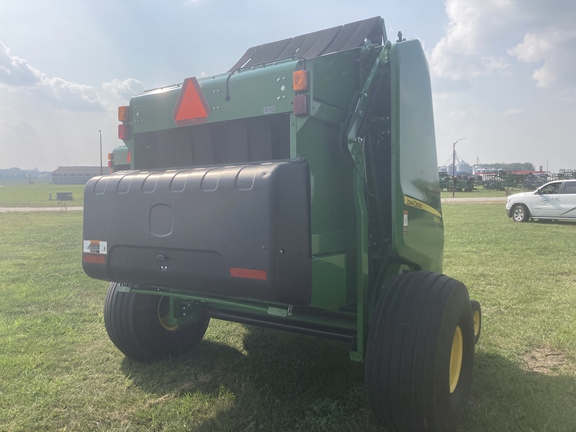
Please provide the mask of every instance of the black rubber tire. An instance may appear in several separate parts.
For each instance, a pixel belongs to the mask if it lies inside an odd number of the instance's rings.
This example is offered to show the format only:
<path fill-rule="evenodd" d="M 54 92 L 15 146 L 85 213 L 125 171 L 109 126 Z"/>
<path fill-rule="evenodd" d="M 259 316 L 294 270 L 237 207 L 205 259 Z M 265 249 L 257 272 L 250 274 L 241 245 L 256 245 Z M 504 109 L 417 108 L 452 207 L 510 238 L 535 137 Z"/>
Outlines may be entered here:
<path fill-rule="evenodd" d="M 512 207 L 511 211 L 512 219 L 516 222 L 526 222 L 529 220 L 530 216 L 529 210 L 527 209 L 525 205 L 521 204 L 517 204 Z"/>
<path fill-rule="evenodd" d="M 111 340 L 121 352 L 130 358 L 139 361 L 151 361 L 170 356 L 178 352 L 186 351 L 197 345 L 202 339 L 209 323 L 209 317 L 204 317 L 196 323 L 181 328 L 177 327 L 173 330 L 166 329 L 161 323 L 159 316 L 159 302 L 166 300 L 168 298 L 157 295 L 127 293 L 118 291 L 119 284 L 113 282 L 109 284 L 105 300 L 104 313 L 105 326 Z"/>
<path fill-rule="evenodd" d="M 378 420 L 391 431 L 454 431 L 461 420 L 465 411 L 471 387 L 474 355 L 474 340 L 472 311 L 467 289 L 461 282 L 435 272 L 412 272 L 396 276 L 383 288 L 374 311 L 368 337 L 365 366 L 365 384 L 368 400 Z M 461 367 L 459 375 L 455 372 L 454 389 L 450 391 L 451 355 L 457 327 L 461 329 Z"/>
<path fill-rule="evenodd" d="M 481 332 L 482 319 L 482 315 L 480 303 L 474 300 L 471 300 L 471 306 L 473 315 L 474 327 L 474 344 L 477 344 L 479 340 Z"/>

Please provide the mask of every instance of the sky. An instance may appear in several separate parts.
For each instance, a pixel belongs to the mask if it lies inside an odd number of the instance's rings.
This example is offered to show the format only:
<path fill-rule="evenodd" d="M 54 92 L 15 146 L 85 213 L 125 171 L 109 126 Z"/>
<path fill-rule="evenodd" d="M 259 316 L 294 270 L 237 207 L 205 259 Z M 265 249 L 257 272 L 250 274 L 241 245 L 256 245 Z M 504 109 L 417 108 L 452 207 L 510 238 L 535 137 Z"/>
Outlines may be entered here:
<path fill-rule="evenodd" d="M 394 40 L 399 29 L 405 38 L 421 40 L 430 66 L 434 104 L 438 165 L 451 164 L 454 141 L 458 157 L 471 164 L 529 162 L 545 170 L 576 169 L 576 0 L 410 0 L 400 1 L 302 0 L 281 1 L 269 0 L 89 0 L 1 0 L 0 5 L 0 169 L 14 167 L 52 171 L 59 166 L 100 165 L 100 130 L 104 156 L 122 143 L 117 137 L 117 106 L 128 105 L 131 96 L 151 88 L 182 82 L 186 77 L 225 73 L 249 47 L 377 16 L 384 18 L 389 39 Z"/>

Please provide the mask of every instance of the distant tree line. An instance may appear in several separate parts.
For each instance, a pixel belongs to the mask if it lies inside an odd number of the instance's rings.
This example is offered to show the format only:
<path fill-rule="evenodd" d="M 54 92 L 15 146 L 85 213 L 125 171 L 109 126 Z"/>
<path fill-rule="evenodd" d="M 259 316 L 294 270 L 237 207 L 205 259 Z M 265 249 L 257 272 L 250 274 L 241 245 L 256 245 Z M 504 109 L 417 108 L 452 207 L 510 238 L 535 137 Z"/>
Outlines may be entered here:
<path fill-rule="evenodd" d="M 30 177 L 37 178 L 43 175 L 46 176 L 50 176 L 52 172 L 42 171 L 38 171 L 37 169 L 31 170 L 32 169 L 27 170 L 23 170 L 19 168 L 11 168 L 9 169 L 0 169 L 0 177 L 4 176 L 2 177 L 13 179 L 26 179 Z"/>
<path fill-rule="evenodd" d="M 515 162 L 517 163 L 501 163 L 485 164 L 481 164 L 482 167 L 496 170 L 513 171 L 525 171 L 536 170 L 533 164 L 529 162 L 521 163 Z"/>

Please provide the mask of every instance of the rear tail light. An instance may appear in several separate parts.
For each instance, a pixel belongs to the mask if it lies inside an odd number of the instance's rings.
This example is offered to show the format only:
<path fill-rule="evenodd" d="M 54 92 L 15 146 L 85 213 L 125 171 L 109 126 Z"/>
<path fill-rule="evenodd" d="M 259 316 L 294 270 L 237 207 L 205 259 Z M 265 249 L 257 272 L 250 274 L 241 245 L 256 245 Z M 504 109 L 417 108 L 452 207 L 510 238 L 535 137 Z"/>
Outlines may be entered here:
<path fill-rule="evenodd" d="M 308 96 L 304 94 L 300 94 L 295 96 L 294 95 L 293 104 L 293 113 L 297 116 L 303 116 L 308 115 L 309 112 L 308 107 Z"/>
<path fill-rule="evenodd" d="M 118 138 L 124 140 L 129 139 L 131 135 L 131 129 L 129 124 L 122 124 L 118 126 Z"/>

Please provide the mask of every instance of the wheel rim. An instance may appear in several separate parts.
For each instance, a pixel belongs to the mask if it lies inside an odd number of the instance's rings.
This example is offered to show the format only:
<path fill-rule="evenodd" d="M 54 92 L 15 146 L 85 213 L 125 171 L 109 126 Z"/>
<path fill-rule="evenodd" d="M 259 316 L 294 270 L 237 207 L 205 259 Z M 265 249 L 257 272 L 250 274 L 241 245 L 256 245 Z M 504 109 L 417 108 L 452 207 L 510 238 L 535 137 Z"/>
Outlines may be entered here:
<path fill-rule="evenodd" d="M 476 336 L 479 334 L 480 326 L 480 315 L 479 311 L 475 311 L 474 314 L 473 318 L 474 320 L 474 336 Z"/>
<path fill-rule="evenodd" d="M 453 339 L 451 352 L 449 377 L 450 393 L 453 393 L 457 386 L 459 381 L 462 363 L 463 355 L 463 339 L 461 327 L 457 325 Z"/>
<path fill-rule="evenodd" d="M 520 221 L 522 220 L 524 216 L 524 212 L 523 212 L 522 208 L 519 207 L 514 210 L 514 216 L 515 220 Z"/>
<path fill-rule="evenodd" d="M 177 324 L 169 324 L 169 319 L 170 315 L 169 310 L 169 301 L 170 301 L 168 297 L 162 296 L 158 303 L 158 310 L 157 314 L 159 322 L 163 328 L 169 331 L 175 331 L 179 328 Z"/>

